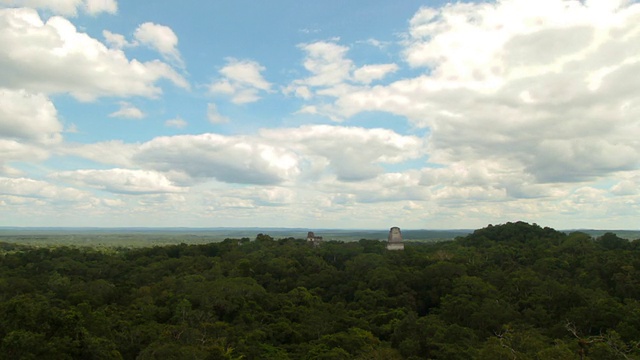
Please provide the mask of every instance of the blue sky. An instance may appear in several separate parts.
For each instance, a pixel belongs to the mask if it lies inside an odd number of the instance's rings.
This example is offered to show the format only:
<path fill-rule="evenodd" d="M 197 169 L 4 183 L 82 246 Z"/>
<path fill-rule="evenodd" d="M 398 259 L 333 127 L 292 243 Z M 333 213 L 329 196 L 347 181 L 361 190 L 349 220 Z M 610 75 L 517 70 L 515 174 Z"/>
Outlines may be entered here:
<path fill-rule="evenodd" d="M 0 226 L 233 226 L 333 228 L 474 228 L 518 219 L 558 228 L 636 229 L 639 212 L 640 92 L 640 5 L 634 1 L 507 0 L 482 2 L 406 1 L 262 1 L 202 2 L 191 1 L 121 2 L 114 0 L 0 0 L 0 221 Z"/>

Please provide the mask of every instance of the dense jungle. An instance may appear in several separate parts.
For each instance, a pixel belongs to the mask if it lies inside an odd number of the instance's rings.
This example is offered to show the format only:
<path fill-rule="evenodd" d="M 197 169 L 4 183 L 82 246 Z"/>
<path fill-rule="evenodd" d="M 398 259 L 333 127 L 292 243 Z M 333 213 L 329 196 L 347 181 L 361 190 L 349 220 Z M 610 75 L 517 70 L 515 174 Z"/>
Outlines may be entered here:
<path fill-rule="evenodd" d="M 567 233 L 534 224 L 516 222 L 482 228 L 452 241 L 430 242 L 407 242 L 403 251 L 387 251 L 386 242 L 366 239 L 350 242 L 326 241 L 316 248 L 300 238 L 274 238 L 265 234 L 220 242 L 140 247 L 39 246 L 0 242 L 0 359 L 467 359 L 640 359 L 640 240 L 626 240 L 611 232 L 596 237 L 580 232 Z"/>

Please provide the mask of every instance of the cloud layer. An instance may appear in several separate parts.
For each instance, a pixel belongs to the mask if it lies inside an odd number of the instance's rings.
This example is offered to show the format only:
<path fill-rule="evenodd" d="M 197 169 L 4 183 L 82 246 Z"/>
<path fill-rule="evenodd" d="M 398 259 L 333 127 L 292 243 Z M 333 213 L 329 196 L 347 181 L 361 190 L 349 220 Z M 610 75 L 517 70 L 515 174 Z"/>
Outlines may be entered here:
<path fill-rule="evenodd" d="M 403 34 L 388 34 L 393 41 L 367 38 L 351 42 L 337 38 L 318 38 L 320 31 L 291 46 L 293 56 L 275 66 L 272 54 L 247 51 L 212 58 L 205 56 L 203 44 L 182 49 L 191 39 L 169 25 L 143 20 L 119 34 L 107 29 L 89 32 L 74 24 L 77 19 L 122 12 L 112 0 L 67 0 L 59 2 L 0 0 L 0 201 L 5 215 L 15 219 L 36 203 L 44 214 L 82 209 L 99 223 L 142 219 L 145 212 L 185 221 L 174 225 L 205 225 L 214 217 L 222 225 L 350 227 L 379 227 L 393 221 L 407 227 L 475 227 L 497 222 L 521 219 L 555 226 L 630 227 L 640 211 L 640 3 L 620 0 L 565 1 L 559 0 L 450 3 L 439 8 L 423 7 L 407 20 Z M 69 103 L 96 110 L 82 114 L 83 126 L 74 126 L 81 116 Z M 362 57 L 364 45 L 376 50 L 376 58 Z M 192 68 L 199 57 L 207 60 L 206 70 Z M 109 133 L 110 138 L 83 134 Z M 102 42 L 88 34 L 102 34 Z"/>
<path fill-rule="evenodd" d="M 640 6 L 632 3 L 595 1 L 584 3 L 569 1 L 546 1 L 533 3 L 517 0 L 493 3 L 456 3 L 437 9 L 423 8 L 411 19 L 403 54 L 410 67 L 428 69 L 424 74 L 378 86 L 354 86 L 349 77 L 350 62 L 344 59 L 346 48 L 323 43 L 308 47 L 308 69 L 313 74 L 310 83 L 330 87 L 315 92 L 335 99 L 334 105 L 327 107 L 312 105 L 302 109 L 323 113 L 331 117 L 348 117 L 364 111 L 382 111 L 406 117 L 416 125 L 430 128 L 429 153 L 432 161 L 442 164 L 460 163 L 469 166 L 482 160 L 493 160 L 501 173 L 511 175 L 506 169 L 514 169 L 537 182 L 580 182 L 638 168 L 638 102 L 640 95 L 636 74 L 640 64 L 638 55 Z M 321 57 L 333 65 L 317 66 L 318 53 L 333 55 Z M 333 73 L 318 69 L 335 69 Z"/>

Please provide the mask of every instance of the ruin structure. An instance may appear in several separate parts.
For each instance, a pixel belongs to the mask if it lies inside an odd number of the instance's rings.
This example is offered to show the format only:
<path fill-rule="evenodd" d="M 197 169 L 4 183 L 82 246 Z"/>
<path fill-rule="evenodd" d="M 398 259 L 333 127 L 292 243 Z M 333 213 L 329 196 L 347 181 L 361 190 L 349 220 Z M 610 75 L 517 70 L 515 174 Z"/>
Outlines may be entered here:
<path fill-rule="evenodd" d="M 323 240 L 323 237 L 314 235 L 314 232 L 308 232 L 307 238 L 307 242 L 315 247 L 319 247 Z"/>
<path fill-rule="evenodd" d="M 388 239 L 387 249 L 390 250 L 404 250 L 404 246 L 401 231 L 399 227 L 392 227 L 389 232 Z"/>

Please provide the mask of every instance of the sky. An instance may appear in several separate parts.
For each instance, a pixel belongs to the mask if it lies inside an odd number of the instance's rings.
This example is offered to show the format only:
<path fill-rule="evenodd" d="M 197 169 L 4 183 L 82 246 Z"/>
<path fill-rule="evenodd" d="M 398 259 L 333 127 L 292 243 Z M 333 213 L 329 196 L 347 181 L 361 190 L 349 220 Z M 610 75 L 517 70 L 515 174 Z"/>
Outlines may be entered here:
<path fill-rule="evenodd" d="M 395 226 L 406 229 L 471 229 L 515 220 L 561 229 L 640 229 L 640 2 L 620 0 L 515 0 L 448 2 L 444 1 L 332 0 L 220 1 L 0 0 L 0 226 L 145 227 L 267 227 L 383 229 Z"/>

